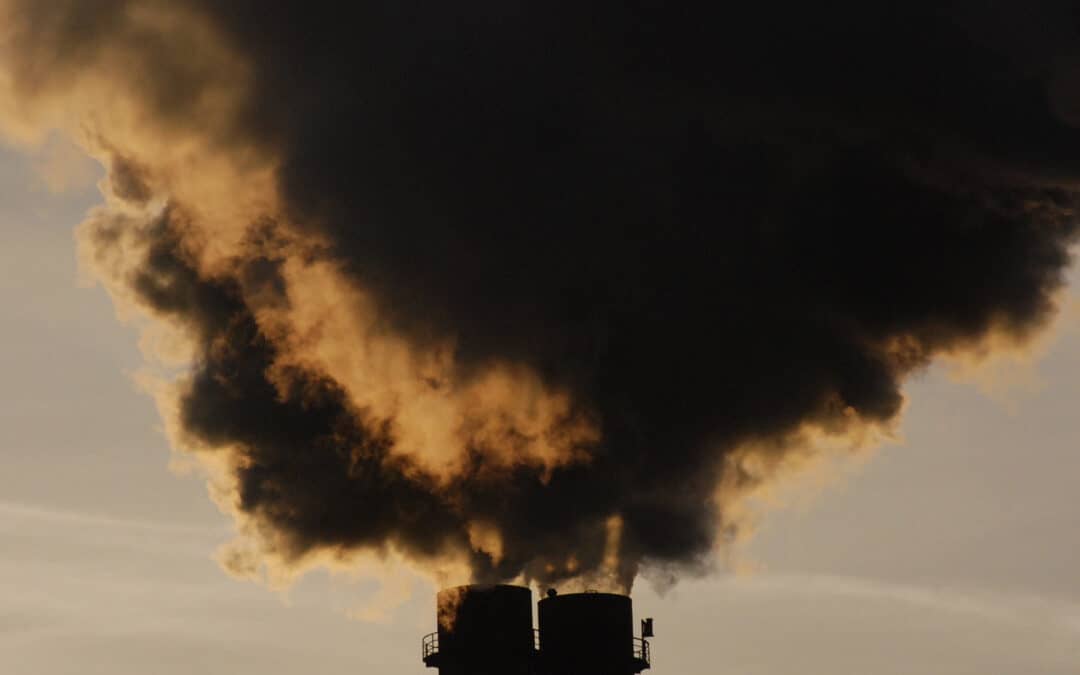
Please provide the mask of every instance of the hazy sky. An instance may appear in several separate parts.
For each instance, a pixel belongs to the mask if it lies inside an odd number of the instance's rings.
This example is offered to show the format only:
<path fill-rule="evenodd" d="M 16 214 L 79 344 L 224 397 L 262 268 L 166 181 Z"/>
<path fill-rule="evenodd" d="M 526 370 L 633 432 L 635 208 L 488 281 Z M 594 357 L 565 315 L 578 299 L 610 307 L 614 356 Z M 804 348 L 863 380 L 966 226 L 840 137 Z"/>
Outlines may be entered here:
<path fill-rule="evenodd" d="M 102 288 L 80 287 L 72 228 L 99 198 L 94 167 L 58 146 L 29 158 L 6 150 L 0 157 L 0 303 L 3 309 L 0 391 L 0 673 L 19 675 L 159 674 L 421 673 L 420 636 L 433 629 L 433 588 L 415 579 L 410 594 L 366 580 L 315 572 L 283 594 L 226 576 L 211 556 L 229 537 L 229 520 L 213 507 L 199 478 L 169 471 L 170 453 L 152 402 L 132 381 L 141 360 L 135 329 L 118 322 Z M 1076 401 L 1080 399 L 1080 329 L 1067 318 L 1031 372 L 991 396 L 971 382 L 957 383 L 938 368 L 911 383 L 902 444 L 881 449 L 838 479 L 790 491 L 787 508 L 770 510 L 755 540 L 737 550 L 738 566 L 755 572 L 684 581 L 661 596 L 642 582 L 635 590 L 636 614 L 655 616 L 654 673 L 662 674 L 832 675 L 837 673 L 1047 675 L 1080 673 L 1080 506 L 1075 487 L 1080 465 Z"/>

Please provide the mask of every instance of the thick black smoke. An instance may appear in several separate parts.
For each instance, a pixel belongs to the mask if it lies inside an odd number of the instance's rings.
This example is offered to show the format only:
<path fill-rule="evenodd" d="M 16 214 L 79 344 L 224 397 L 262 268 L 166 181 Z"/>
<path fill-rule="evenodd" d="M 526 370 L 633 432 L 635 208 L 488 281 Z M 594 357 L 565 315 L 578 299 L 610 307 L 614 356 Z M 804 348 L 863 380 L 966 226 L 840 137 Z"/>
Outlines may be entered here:
<path fill-rule="evenodd" d="M 373 293 L 381 316 L 418 348 L 454 337 L 463 369 L 505 362 L 527 365 L 552 386 L 566 390 L 603 433 L 586 462 L 556 468 L 546 481 L 526 467 L 436 485 L 394 464 L 394 420 L 365 424 L 333 382 L 298 371 L 285 395 L 266 379 L 276 345 L 261 333 L 240 290 L 276 281 L 278 260 L 251 260 L 235 279 L 202 279 L 186 260 L 166 216 L 133 283 L 145 302 L 197 328 L 203 350 L 181 410 L 186 433 L 240 454 L 238 507 L 287 539 L 294 555 L 320 549 L 397 547 L 420 559 L 469 548 L 468 522 L 479 517 L 502 533 L 503 556 L 472 553 L 474 576 L 487 581 L 525 575 L 548 581 L 602 567 L 608 518 L 621 515 L 620 576 L 631 581 L 640 564 L 694 564 L 708 554 L 726 523 L 714 507 L 717 487 L 735 469 L 723 459 L 742 442 L 777 440 L 809 423 L 835 431 L 888 422 L 900 412 L 902 380 L 940 353 L 960 351 L 998 334 L 1023 340 L 1047 322 L 1077 233 L 1074 210 L 1080 170 L 1080 16 L 1065 2 L 756 3 L 753 7 L 726 3 L 386 2 L 193 1 L 252 67 L 252 89 L 233 127 L 279 158 L 279 189 L 289 221 L 321 239 L 358 285 Z"/>

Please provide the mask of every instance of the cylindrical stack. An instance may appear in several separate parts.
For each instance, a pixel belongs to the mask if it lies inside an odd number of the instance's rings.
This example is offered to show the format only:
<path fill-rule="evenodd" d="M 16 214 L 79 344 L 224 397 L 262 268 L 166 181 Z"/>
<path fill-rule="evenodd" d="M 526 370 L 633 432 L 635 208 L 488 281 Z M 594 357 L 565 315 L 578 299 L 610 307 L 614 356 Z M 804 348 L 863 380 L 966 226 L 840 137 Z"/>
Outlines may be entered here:
<path fill-rule="evenodd" d="M 431 653 L 425 652 L 425 662 L 439 668 L 440 675 L 528 675 L 534 653 L 534 642 L 532 626 L 532 594 L 529 588 L 505 585 L 471 585 L 446 589 L 438 593 L 438 641 Z"/>
<path fill-rule="evenodd" d="M 648 667 L 647 655 L 635 654 L 631 600 L 628 596 L 605 593 L 588 592 L 562 595 L 552 595 L 539 601 L 540 654 L 543 670 L 550 675 L 632 675 Z"/>

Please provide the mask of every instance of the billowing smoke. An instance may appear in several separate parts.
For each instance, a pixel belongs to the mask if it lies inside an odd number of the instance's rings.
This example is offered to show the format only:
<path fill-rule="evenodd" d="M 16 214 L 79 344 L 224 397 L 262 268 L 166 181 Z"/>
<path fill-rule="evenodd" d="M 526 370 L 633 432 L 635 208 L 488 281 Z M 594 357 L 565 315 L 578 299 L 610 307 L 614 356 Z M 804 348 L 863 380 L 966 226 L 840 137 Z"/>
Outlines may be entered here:
<path fill-rule="evenodd" d="M 226 557 L 232 569 L 290 569 L 366 551 L 481 580 L 601 578 L 625 589 L 641 569 L 698 569 L 739 523 L 728 507 L 804 458 L 814 437 L 868 438 L 892 429 L 903 406 L 902 382 L 939 356 L 1024 344 L 1051 319 L 1077 229 L 1074 211 L 1080 177 L 1080 44 L 1074 3 L 958 2 L 756 4 L 364 1 L 356 3 L 181 0 L 3 0 L 2 108 L 8 133 L 28 141 L 50 127 L 67 129 L 110 167 L 105 203 L 79 229 L 87 261 L 123 308 L 137 307 L 174 331 L 158 345 L 185 366 L 158 397 L 175 444 L 203 460 L 221 505 L 235 514 L 248 543 Z"/>

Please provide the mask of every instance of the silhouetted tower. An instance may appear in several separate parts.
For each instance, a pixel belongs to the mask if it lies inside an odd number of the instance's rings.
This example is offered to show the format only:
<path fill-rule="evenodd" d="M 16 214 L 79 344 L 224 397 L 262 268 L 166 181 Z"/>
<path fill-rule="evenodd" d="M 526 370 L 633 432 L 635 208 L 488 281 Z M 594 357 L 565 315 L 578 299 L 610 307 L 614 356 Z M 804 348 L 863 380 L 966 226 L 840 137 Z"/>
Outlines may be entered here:
<path fill-rule="evenodd" d="M 438 667 L 440 675 L 530 675 L 535 654 L 532 621 L 532 594 L 529 588 L 506 585 L 473 585 L 444 589 L 437 594 L 438 631 L 425 637 L 423 643 L 423 660 L 428 667 Z"/>
<path fill-rule="evenodd" d="M 538 603 L 539 631 L 532 628 L 531 592 L 528 588 L 508 585 L 482 586 L 474 585 L 445 589 L 438 594 L 438 631 L 425 637 L 422 644 L 422 659 L 428 667 L 437 667 L 441 675 L 634 675 L 650 667 L 649 642 L 643 638 L 652 636 L 652 619 L 643 620 L 643 637 L 633 637 L 632 599 L 624 595 L 590 592 L 559 595 L 552 590 Z"/>
<path fill-rule="evenodd" d="M 550 675 L 633 675 L 649 667 L 648 641 L 633 636 L 632 602 L 628 596 L 606 593 L 586 592 L 561 595 L 551 594 L 539 602 L 540 659 L 544 672 Z"/>

